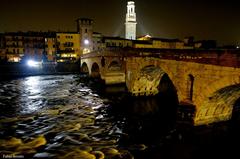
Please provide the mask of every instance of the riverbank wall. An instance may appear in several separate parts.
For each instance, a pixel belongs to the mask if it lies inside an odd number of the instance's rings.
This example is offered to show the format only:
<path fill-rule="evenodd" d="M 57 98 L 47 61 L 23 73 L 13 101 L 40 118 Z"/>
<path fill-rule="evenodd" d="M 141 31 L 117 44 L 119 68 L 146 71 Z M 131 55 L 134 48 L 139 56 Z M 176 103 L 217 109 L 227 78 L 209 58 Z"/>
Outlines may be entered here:
<path fill-rule="evenodd" d="M 44 75 L 49 75 L 68 74 L 75 74 L 80 72 L 80 67 L 79 63 L 46 63 L 36 66 L 30 66 L 26 64 L 22 63 L 6 63 L 4 64 L 0 64 L 0 79 L 10 78 L 15 77 L 23 77 L 27 76 Z"/>

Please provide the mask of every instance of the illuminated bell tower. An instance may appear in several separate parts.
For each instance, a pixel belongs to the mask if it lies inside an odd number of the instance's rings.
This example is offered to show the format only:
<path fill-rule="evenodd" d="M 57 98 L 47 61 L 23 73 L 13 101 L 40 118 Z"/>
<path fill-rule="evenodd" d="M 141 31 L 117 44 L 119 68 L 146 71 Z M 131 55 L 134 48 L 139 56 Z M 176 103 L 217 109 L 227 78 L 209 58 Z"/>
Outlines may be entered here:
<path fill-rule="evenodd" d="M 134 1 L 129 1 L 127 5 L 126 23 L 125 24 L 125 38 L 128 39 L 135 40 L 136 38 L 136 23 L 137 25 L 136 19 L 135 6 Z"/>

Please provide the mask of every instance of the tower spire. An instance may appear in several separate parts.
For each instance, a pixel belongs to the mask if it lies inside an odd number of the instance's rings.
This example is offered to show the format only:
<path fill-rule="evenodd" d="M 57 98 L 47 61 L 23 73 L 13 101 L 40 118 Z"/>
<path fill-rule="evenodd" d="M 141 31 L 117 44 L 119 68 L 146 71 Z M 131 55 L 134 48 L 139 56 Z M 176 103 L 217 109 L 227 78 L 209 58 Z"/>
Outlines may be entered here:
<path fill-rule="evenodd" d="M 125 27 L 125 38 L 128 39 L 135 40 L 136 38 L 136 23 L 137 25 L 136 19 L 135 4 L 135 2 L 133 1 L 128 1 L 127 8 L 126 20 Z"/>

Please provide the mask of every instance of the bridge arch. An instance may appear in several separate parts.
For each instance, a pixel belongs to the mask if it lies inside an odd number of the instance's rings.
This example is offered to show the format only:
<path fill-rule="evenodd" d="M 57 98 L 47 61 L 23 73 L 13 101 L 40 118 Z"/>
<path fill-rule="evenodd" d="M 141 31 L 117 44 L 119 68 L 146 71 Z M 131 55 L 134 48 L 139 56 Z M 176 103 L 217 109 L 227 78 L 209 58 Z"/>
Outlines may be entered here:
<path fill-rule="evenodd" d="M 201 93 L 196 99 L 195 104 L 201 107 L 203 104 L 203 102 L 207 101 L 209 98 L 210 100 L 213 95 L 213 94 L 219 90 L 220 90 L 229 86 L 240 84 L 239 77 L 240 76 L 226 76 L 214 82 L 207 84 L 209 85 L 205 88 L 202 88 Z"/>
<path fill-rule="evenodd" d="M 115 61 L 111 61 L 111 62 L 108 66 L 108 70 L 113 71 L 120 71 L 121 70 L 121 66 L 119 62 L 114 60 Z"/>
<path fill-rule="evenodd" d="M 240 121 L 240 96 L 234 104 L 233 107 L 232 115 L 232 119 L 235 123 L 235 121 L 238 122 Z"/>
<path fill-rule="evenodd" d="M 159 93 L 162 93 L 164 96 L 165 97 L 172 100 L 173 101 L 178 104 L 179 102 L 176 88 L 173 83 L 171 79 L 169 77 L 167 73 L 164 73 L 159 82 L 158 89 Z"/>
<path fill-rule="evenodd" d="M 92 64 L 91 71 L 91 77 L 98 78 L 102 77 L 101 76 L 100 72 L 100 68 L 98 64 L 95 62 Z"/>
<path fill-rule="evenodd" d="M 169 93 L 169 90 L 174 90 L 174 94 L 175 92 L 177 95 L 177 90 L 175 87 L 174 83 L 171 79 L 171 76 L 160 67 L 156 65 L 150 64 L 149 65 L 145 65 L 145 66 L 141 68 L 139 72 L 135 78 L 133 85 L 132 90 L 133 95 L 138 96 L 150 96 L 155 95 L 159 93 Z"/>
<path fill-rule="evenodd" d="M 133 95 L 138 96 L 144 96 L 144 95 L 148 96 L 157 94 L 158 92 L 157 86 L 159 85 L 159 81 L 160 79 L 164 73 L 164 71 L 158 67 L 157 67 L 153 65 L 149 65 L 142 67 L 136 76 L 133 84 L 132 91 Z"/>
<path fill-rule="evenodd" d="M 201 107 L 197 107 L 197 109 L 196 116 L 194 120 L 195 125 L 200 125 L 205 124 L 222 121 L 226 121 L 231 119 L 234 112 L 235 113 L 237 109 L 239 111 L 240 88 L 240 84 L 234 84 L 232 85 L 228 85 L 216 91 L 206 98 L 205 99 L 200 106 Z"/>
<path fill-rule="evenodd" d="M 81 73 L 83 73 L 89 75 L 89 69 L 86 62 L 84 62 L 81 67 Z"/>

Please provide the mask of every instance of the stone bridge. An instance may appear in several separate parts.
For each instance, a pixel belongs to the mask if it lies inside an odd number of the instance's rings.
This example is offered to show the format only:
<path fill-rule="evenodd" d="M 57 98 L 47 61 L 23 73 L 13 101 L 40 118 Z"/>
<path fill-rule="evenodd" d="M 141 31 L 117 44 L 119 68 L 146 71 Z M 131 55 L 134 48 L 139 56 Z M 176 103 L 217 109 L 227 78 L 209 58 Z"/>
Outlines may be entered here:
<path fill-rule="evenodd" d="M 104 80 L 106 84 L 113 84 L 124 83 L 126 82 L 125 75 L 126 66 L 124 60 L 124 56 L 119 54 L 117 53 L 119 52 L 113 52 L 110 50 L 107 50 L 99 52 L 94 52 L 87 54 L 83 55 L 81 58 L 81 72 L 89 74 L 90 77 L 98 77 Z"/>
<path fill-rule="evenodd" d="M 146 49 L 110 49 L 90 53 L 82 56 L 81 59 L 81 66 L 82 72 L 89 73 L 90 76 L 95 77 L 100 77 L 105 80 L 106 84 L 123 83 L 125 82 L 129 92 L 136 96 L 150 96 L 155 95 L 162 91 L 165 91 L 169 86 L 173 86 L 179 101 L 180 105 L 185 105 L 194 106 L 195 110 L 193 117 L 194 125 L 201 125 L 215 122 L 224 121 L 231 119 L 234 111 L 237 111 L 240 107 L 240 50 L 180 50 Z"/>

